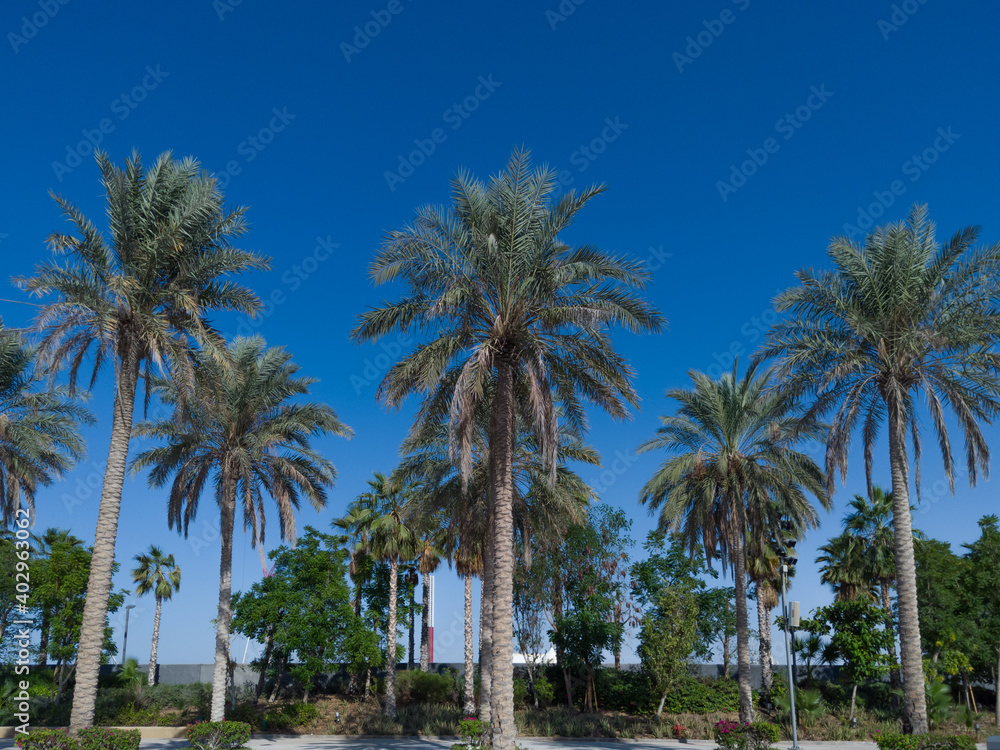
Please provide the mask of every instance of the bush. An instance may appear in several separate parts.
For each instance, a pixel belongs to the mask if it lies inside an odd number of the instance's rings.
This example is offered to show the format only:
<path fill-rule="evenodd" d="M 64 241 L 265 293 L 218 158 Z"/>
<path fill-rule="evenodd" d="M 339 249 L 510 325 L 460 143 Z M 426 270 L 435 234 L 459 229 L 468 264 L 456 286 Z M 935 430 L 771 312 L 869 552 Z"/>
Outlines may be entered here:
<path fill-rule="evenodd" d="M 780 732 L 777 726 L 768 722 L 758 722 L 741 724 L 735 721 L 724 720 L 717 722 L 714 726 L 714 734 L 716 743 L 727 750 L 766 750 L 779 740 Z"/>
<path fill-rule="evenodd" d="M 736 680 L 725 678 L 697 678 L 685 676 L 678 680 L 673 689 L 668 693 L 664 706 L 664 712 L 672 714 L 685 713 L 715 713 L 734 712 L 739 710 L 739 687 Z M 655 708 L 660 696 L 650 696 L 647 688 L 648 699 Z"/>
<path fill-rule="evenodd" d="M 543 675 L 539 675 L 534 684 L 535 694 L 538 700 L 539 707 L 547 707 L 553 703 L 555 692 L 555 686 Z"/>
<path fill-rule="evenodd" d="M 250 737 L 251 729 L 250 725 L 242 722 L 221 721 L 223 722 L 202 722 L 193 724 L 188 728 L 187 737 L 190 744 L 198 750 L 235 750 L 244 746 Z"/>
<path fill-rule="evenodd" d="M 922 735 L 906 735 L 894 733 L 874 733 L 872 738 L 878 746 L 879 750 L 976 750 L 976 739 L 971 735 L 953 735 L 938 733 Z"/>
<path fill-rule="evenodd" d="M 140 729 L 128 730 L 100 727 L 81 728 L 77 739 L 82 750 L 139 750 L 141 735 Z"/>
<path fill-rule="evenodd" d="M 515 678 L 513 684 L 513 696 L 515 708 L 522 708 L 526 705 L 530 692 L 528 684 L 526 680 L 519 678 Z"/>
<path fill-rule="evenodd" d="M 79 750 L 79 745 L 76 739 L 68 737 L 66 730 L 37 730 L 24 734 L 18 734 L 15 742 L 16 746 L 22 750 Z"/>
<path fill-rule="evenodd" d="M 319 715 L 319 710 L 315 704 L 303 703 L 291 703 L 282 707 L 281 712 L 288 717 L 292 726 L 303 726 L 308 724 L 317 719 Z"/>
<path fill-rule="evenodd" d="M 397 674 L 397 681 L 396 686 L 397 696 L 402 703 L 418 703 L 439 704 L 455 702 L 457 698 L 456 681 L 451 677 L 434 673 L 418 671 L 404 671 Z"/>

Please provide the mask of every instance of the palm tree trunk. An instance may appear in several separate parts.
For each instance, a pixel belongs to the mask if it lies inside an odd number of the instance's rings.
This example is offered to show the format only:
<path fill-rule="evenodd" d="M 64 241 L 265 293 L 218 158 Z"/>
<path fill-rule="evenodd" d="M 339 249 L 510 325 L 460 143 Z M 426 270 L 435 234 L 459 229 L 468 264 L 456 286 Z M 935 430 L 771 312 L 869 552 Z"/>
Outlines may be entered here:
<path fill-rule="evenodd" d="M 119 360 L 108 457 L 106 465 L 80 632 L 76 666 L 76 682 L 70 719 L 70 732 L 75 736 L 81 728 L 93 725 L 99 668 L 103 649 L 108 602 L 111 590 L 117 531 L 123 484 L 126 472 L 137 382 L 140 366 L 139 352 L 126 349 Z"/>
<path fill-rule="evenodd" d="M 157 596 L 152 639 L 151 653 L 148 668 L 148 685 L 156 685 L 157 652 L 159 631 L 161 615 L 162 601 L 162 597 Z"/>
<path fill-rule="evenodd" d="M 769 610 L 762 602 L 760 588 L 758 583 L 757 598 L 760 656 L 762 676 L 762 693 L 766 695 L 770 694 L 773 682 L 772 667 L 772 642 Z"/>
<path fill-rule="evenodd" d="M 390 563 L 389 605 L 387 635 L 386 690 L 386 700 L 384 714 L 389 717 L 395 718 L 397 714 L 396 699 L 397 636 L 396 632 L 397 624 L 398 568 L 398 556 L 394 556 Z"/>
<path fill-rule="evenodd" d="M 229 670 L 229 644 L 231 616 L 231 579 L 236 487 L 235 479 L 230 476 L 227 468 L 223 468 L 224 472 L 220 513 L 221 517 L 220 533 L 221 541 L 219 600 L 216 629 L 216 639 L 211 710 L 211 721 L 224 721 L 227 683 Z"/>
<path fill-rule="evenodd" d="M 906 417 L 894 398 L 890 397 L 887 401 L 888 412 L 889 448 L 892 482 L 894 546 L 897 581 L 897 596 L 899 615 L 899 628 L 904 700 L 904 730 L 917 734 L 927 734 L 928 728 L 920 636 L 908 478 L 908 462 L 905 443 Z"/>
<path fill-rule="evenodd" d="M 886 624 L 887 629 L 890 635 L 890 640 L 889 653 L 893 663 L 897 663 L 896 641 L 892 619 L 890 587 L 891 580 L 883 578 L 880 582 L 882 605 L 887 617 Z M 895 690 L 901 687 L 900 673 L 898 668 L 893 668 L 890 672 L 890 685 Z"/>
<path fill-rule="evenodd" d="M 480 684 L 479 719 L 487 726 L 491 724 L 492 697 L 493 623 L 493 609 L 494 553 L 492 539 L 493 522 L 491 517 L 487 524 L 487 541 L 483 553 L 483 571 L 481 581 L 480 646 Z"/>
<path fill-rule="evenodd" d="M 465 641 L 464 658 L 465 664 L 464 687 L 464 705 L 463 712 L 465 717 L 471 717 L 475 715 L 475 698 L 473 653 L 472 590 L 472 577 L 468 573 L 465 577 L 464 607 L 465 623 Z"/>
<path fill-rule="evenodd" d="M 407 666 L 408 670 L 413 670 L 415 663 L 415 592 L 416 584 L 412 582 L 410 590 L 409 627 L 409 635 L 408 662 Z"/>
<path fill-rule="evenodd" d="M 495 490 L 494 522 L 493 643 L 493 665 L 491 726 L 493 750 L 514 750 L 516 734 L 513 699 L 513 592 L 514 553 L 513 544 L 513 454 L 515 429 L 513 364 L 501 357 L 497 363 L 497 388 L 491 420 L 489 444 L 490 456 L 490 481 Z"/>
<path fill-rule="evenodd" d="M 429 670 L 429 624 L 430 602 L 430 592 L 427 580 L 427 574 L 425 574 L 423 580 L 422 603 L 421 639 L 420 654 L 420 669 L 425 672 Z"/>
<path fill-rule="evenodd" d="M 734 575 L 735 583 L 738 681 L 739 685 L 739 718 L 742 723 L 753 721 L 752 694 L 750 679 L 750 655 L 747 601 L 746 566 L 742 524 L 733 535 L 733 552 L 735 567 Z"/>

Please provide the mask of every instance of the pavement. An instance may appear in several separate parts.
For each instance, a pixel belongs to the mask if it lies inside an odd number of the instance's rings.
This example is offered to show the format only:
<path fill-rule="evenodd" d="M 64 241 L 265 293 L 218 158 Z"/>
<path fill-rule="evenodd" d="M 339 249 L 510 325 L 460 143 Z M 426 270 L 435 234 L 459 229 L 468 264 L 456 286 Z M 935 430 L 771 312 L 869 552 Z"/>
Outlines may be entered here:
<path fill-rule="evenodd" d="M 416 737 L 397 738 L 389 737 L 355 737 L 319 735 L 279 736 L 253 736 L 247 746 L 252 750 L 447 750 L 458 740 Z M 683 742 L 671 739 L 605 740 L 534 738 L 518 738 L 518 745 L 526 750 L 644 750 L 714 750 L 716 743 L 711 740 L 689 740 Z M 875 750 L 875 742 L 822 741 L 799 741 L 800 750 Z M 141 750 L 180 750 L 189 746 L 185 739 L 147 739 L 140 743 Z M 1 739 L 0 750 L 11 750 L 14 746 L 14 739 Z M 776 743 L 778 748 L 790 750 L 791 742 Z M 978 743 L 977 750 L 985 750 L 986 743 Z"/>

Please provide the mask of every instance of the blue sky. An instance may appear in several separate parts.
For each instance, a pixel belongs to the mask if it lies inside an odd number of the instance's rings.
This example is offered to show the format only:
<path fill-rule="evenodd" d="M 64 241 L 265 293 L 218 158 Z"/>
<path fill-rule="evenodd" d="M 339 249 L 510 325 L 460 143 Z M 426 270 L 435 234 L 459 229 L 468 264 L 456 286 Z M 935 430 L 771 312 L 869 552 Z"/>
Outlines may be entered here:
<path fill-rule="evenodd" d="M 981 224 L 983 241 L 1000 240 L 996 189 L 999 166 L 996 35 L 1000 6 L 991 2 L 807 3 L 714 0 L 688 3 L 514 2 L 484 4 L 410 1 L 266 4 L 260 0 L 180 0 L 140 3 L 75 0 L 9 0 L 0 10 L 0 86 L 7 115 L 0 120 L 0 253 L 5 277 L 26 274 L 45 256 L 44 237 L 65 226 L 48 191 L 60 192 L 100 222 L 103 210 L 91 142 L 120 162 L 135 148 L 151 160 L 162 151 L 194 156 L 224 180 L 229 201 L 249 206 L 250 233 L 244 245 L 272 256 L 274 270 L 249 280 L 268 305 L 261 320 L 217 319 L 226 333 L 257 332 L 287 348 L 357 437 L 321 443 L 341 474 L 326 511 L 303 510 L 299 524 L 327 529 L 374 472 L 391 470 L 415 404 L 387 414 L 373 397 L 389 356 L 413 340 L 355 347 L 347 337 L 358 313 L 396 291 L 372 288 L 365 271 L 383 233 L 406 222 L 421 204 L 447 202 L 450 177 L 462 166 L 485 178 L 501 168 L 512 148 L 523 144 L 557 170 L 568 188 L 604 181 L 610 189 L 589 205 L 564 238 L 645 259 L 655 276 L 649 295 L 669 320 L 669 330 L 656 337 L 616 336 L 636 370 L 643 408 L 624 425 L 592 412 L 592 441 L 605 458 L 605 471 L 583 471 L 607 501 L 629 511 L 638 543 L 654 523 L 635 500 L 659 458 L 633 455 L 668 409 L 664 389 L 684 385 L 691 367 L 717 373 L 750 356 L 773 315 L 769 302 L 801 266 L 823 266 L 830 237 L 903 217 L 911 204 L 926 201 L 943 237 L 968 224 Z M 183 571 L 182 591 L 165 607 L 159 657 L 163 663 L 208 662 L 212 658 L 219 547 L 211 505 L 204 505 L 187 541 L 167 531 L 164 495 L 137 477 L 126 484 L 117 550 L 124 567 L 154 540 L 176 554 Z M 99 382 L 90 405 L 101 420 L 87 435 L 91 453 L 81 468 L 39 496 L 38 526 L 60 526 L 92 541 L 107 440 L 110 377 Z M 998 508 L 986 482 L 973 491 L 960 481 L 954 499 L 939 485 L 941 459 L 928 449 L 924 469 L 926 495 L 915 525 L 956 545 L 977 536 L 976 519 Z M 807 611 L 829 599 L 812 565 L 816 547 L 837 531 L 845 502 L 864 487 L 862 458 L 857 454 L 825 525 L 803 542 L 793 595 Z M 437 658 L 461 659 L 461 585 L 452 573 L 438 576 Z M 130 655 L 147 660 L 153 603 L 138 599 L 130 624 Z M 247 588 L 261 573 L 246 537 L 237 536 L 233 588 Z M 0 312 L 9 325 L 25 325 L 33 308 L 3 301 Z M 889 481 L 884 452 L 877 457 L 877 480 Z M 26 299 L 8 285 L 0 298 Z"/>

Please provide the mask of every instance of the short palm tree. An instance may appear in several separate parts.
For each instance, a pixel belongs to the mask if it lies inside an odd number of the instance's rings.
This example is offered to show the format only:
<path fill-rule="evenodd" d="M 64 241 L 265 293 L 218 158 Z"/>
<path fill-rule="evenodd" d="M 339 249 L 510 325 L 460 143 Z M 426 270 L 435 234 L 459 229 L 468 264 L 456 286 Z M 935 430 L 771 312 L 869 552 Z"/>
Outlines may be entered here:
<path fill-rule="evenodd" d="M 428 671 L 430 664 L 430 627 L 429 620 L 432 603 L 430 589 L 433 575 L 447 554 L 444 548 L 447 544 L 447 530 L 437 522 L 441 520 L 425 514 L 419 527 L 424 526 L 417 540 L 416 557 L 417 569 L 423 578 L 421 616 L 420 671 Z"/>
<path fill-rule="evenodd" d="M 861 598 L 874 602 L 877 598 L 876 589 L 861 548 L 857 540 L 850 533 L 845 531 L 829 540 L 818 548 L 820 553 L 815 560 L 820 566 L 820 581 L 833 589 L 836 601 L 851 601 Z"/>
<path fill-rule="evenodd" d="M 137 425 L 135 434 L 162 442 L 134 457 L 133 471 L 150 469 L 149 484 L 158 488 L 170 483 L 167 524 L 186 535 L 206 484 L 211 482 L 221 515 L 221 545 L 219 599 L 211 721 L 223 721 L 229 653 L 232 549 L 236 506 L 242 506 L 244 527 L 252 531 L 252 544 L 264 542 L 266 495 L 276 503 L 281 539 L 295 541 L 295 512 L 303 495 L 316 510 L 325 507 L 328 489 L 336 478 L 335 466 L 311 447 L 312 441 L 327 434 L 348 436 L 352 433 L 326 404 L 296 401 L 307 396 L 314 379 L 297 376 L 298 368 L 282 348 L 268 348 L 260 337 L 238 338 L 227 347 L 224 358 L 201 355 L 196 368 L 194 396 L 184 400 L 176 380 L 156 379 L 154 390 L 162 402 L 177 409 L 175 415 Z"/>
<path fill-rule="evenodd" d="M 968 481 L 974 486 L 979 471 L 988 473 L 989 449 L 980 425 L 991 421 L 1000 409 L 1000 355 L 996 351 L 1000 330 L 997 301 L 1000 296 L 1000 244 L 975 249 L 978 228 L 970 227 L 956 233 L 945 245 L 939 245 L 925 206 L 914 206 L 906 222 L 877 227 L 860 246 L 846 238 L 834 238 L 827 251 L 834 268 L 824 272 L 798 271 L 799 285 L 780 294 L 774 302 L 778 310 L 791 315 L 775 325 L 766 338 L 761 356 L 780 358 L 781 375 L 790 391 L 813 399 L 813 414 L 833 413 L 827 447 L 827 490 L 832 492 L 836 469 L 846 476 L 849 445 L 856 427 L 862 434 L 868 490 L 871 495 L 873 448 L 883 422 L 888 434 L 901 659 L 904 682 L 904 722 L 918 735 L 928 731 L 925 701 L 910 510 L 910 470 L 906 440 L 911 439 L 916 460 L 918 499 L 920 440 L 917 399 L 922 394 L 933 422 L 949 483 L 954 483 L 954 461 L 944 411 L 949 407 L 964 433 Z"/>
<path fill-rule="evenodd" d="M 608 255 L 591 246 L 569 248 L 559 237 L 589 200 L 604 190 L 598 186 L 552 201 L 559 184 L 554 169 L 531 170 L 529 152 L 520 149 L 511 156 L 505 170 L 485 185 L 463 172 L 454 179 L 452 208 L 422 208 L 411 226 L 389 233 L 370 270 L 376 283 L 400 282 L 408 288 L 401 299 L 363 314 L 354 334 L 356 341 L 369 341 L 398 332 L 422 329 L 430 337 L 390 368 L 377 393 L 387 405 L 396 407 L 412 392 L 428 395 L 418 418 L 436 420 L 433 411 L 450 415 L 452 442 L 466 476 L 470 471 L 477 410 L 490 380 L 497 380 L 490 409 L 489 445 L 492 507 L 492 557 L 495 561 L 493 663 L 504 667 L 495 671 L 491 733 L 495 750 L 513 750 L 516 729 L 513 717 L 512 629 L 514 504 L 513 455 L 517 429 L 515 391 L 518 382 L 525 383 L 541 456 L 555 481 L 558 422 L 556 404 L 561 403 L 564 418 L 583 430 L 583 397 L 620 419 L 627 416 L 625 403 L 637 403 L 630 368 L 613 347 L 607 328 L 615 323 L 633 331 L 659 330 L 663 319 L 635 293 L 650 277 L 640 263 Z"/>
<path fill-rule="evenodd" d="M 34 366 L 35 350 L 27 345 L 17 333 L 7 330 L 0 319 L 0 527 L 10 527 L 21 513 L 34 522 L 34 503 L 37 490 L 58 478 L 84 455 L 85 446 L 78 432 L 79 423 L 92 421 L 87 412 L 70 400 L 62 390 L 40 387 L 40 375 Z"/>
<path fill-rule="evenodd" d="M 126 472 L 138 378 L 154 366 L 186 385 L 193 381 L 191 355 L 194 344 L 221 347 L 221 339 L 204 317 L 209 311 L 230 310 L 255 316 L 261 303 L 250 291 L 231 280 L 232 275 L 269 267 L 265 258 L 235 248 L 231 243 L 245 233 L 244 208 L 226 209 L 216 183 L 193 158 L 177 161 L 165 153 L 145 172 L 140 155 L 134 153 L 122 169 L 114 166 L 103 152 L 96 155 L 107 204 L 109 236 L 105 237 L 74 205 L 59 196 L 55 199 L 78 235 L 53 233 L 48 242 L 56 258 L 39 266 L 35 277 L 18 280 L 21 286 L 37 296 L 52 294 L 56 299 L 44 305 L 38 317 L 40 363 L 51 369 L 67 364 L 71 395 L 89 352 L 94 362 L 89 384 L 93 386 L 103 365 L 113 364 L 115 382 L 110 444 L 99 508 L 92 563 L 82 623 L 70 730 L 92 725 L 124 477 Z"/>
<path fill-rule="evenodd" d="M 151 650 L 148 668 L 148 684 L 155 685 L 157 678 L 157 651 L 162 605 L 163 601 L 171 599 L 173 594 L 179 590 L 181 581 L 181 571 L 172 554 L 164 555 L 162 549 L 152 544 L 147 552 L 134 556 L 138 566 L 132 570 L 132 578 L 136 586 L 135 592 L 138 597 L 153 592 L 156 601 Z"/>
<path fill-rule="evenodd" d="M 419 539 L 407 523 L 407 505 L 416 490 L 415 484 L 401 482 L 377 472 L 368 480 L 369 490 L 358 498 L 349 510 L 357 527 L 364 530 L 358 534 L 367 540 L 367 551 L 371 556 L 388 562 L 390 567 L 387 638 L 386 647 L 387 659 L 385 715 L 391 717 L 396 717 L 396 670 L 398 661 L 397 626 L 398 582 L 400 561 L 416 557 L 419 547 Z"/>
<path fill-rule="evenodd" d="M 709 562 L 718 555 L 724 567 L 731 568 L 734 576 L 737 624 L 737 650 L 740 692 L 740 721 L 751 721 L 752 707 L 747 599 L 748 549 L 763 549 L 783 517 L 799 529 L 818 526 L 818 514 L 806 494 L 813 494 L 825 509 L 829 507 L 822 471 L 809 456 L 795 447 L 802 441 L 822 437 L 823 427 L 804 419 L 794 402 L 771 386 L 772 372 L 752 365 L 740 379 L 734 372 L 713 380 L 701 372 L 691 372 L 694 387 L 670 389 L 666 396 L 679 402 L 678 414 L 665 417 L 656 437 L 640 446 L 639 451 L 664 450 L 672 454 L 641 490 L 640 502 L 660 511 L 660 529 L 681 532 L 693 554 L 700 541 Z"/>

